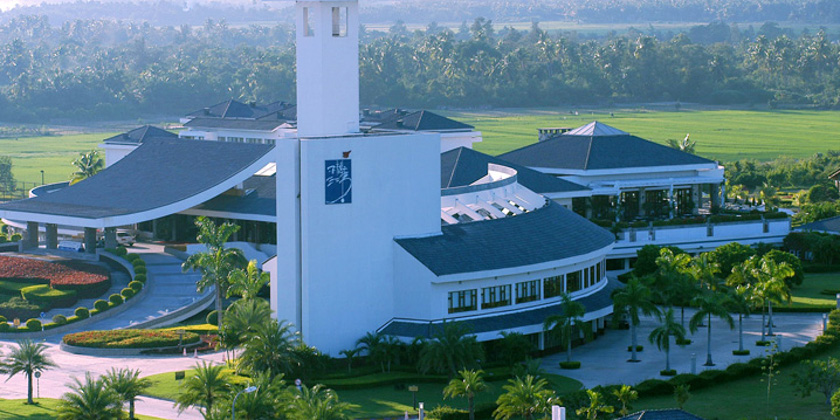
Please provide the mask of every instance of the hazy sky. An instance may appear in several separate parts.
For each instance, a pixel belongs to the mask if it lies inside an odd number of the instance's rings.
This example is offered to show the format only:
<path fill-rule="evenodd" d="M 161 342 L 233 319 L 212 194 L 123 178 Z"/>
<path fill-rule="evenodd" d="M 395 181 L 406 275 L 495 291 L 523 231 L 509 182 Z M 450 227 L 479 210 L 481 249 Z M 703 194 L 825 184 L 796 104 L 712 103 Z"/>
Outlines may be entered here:
<path fill-rule="evenodd" d="M 78 0 L 0 0 L 0 10 L 8 10 L 18 5 L 23 5 L 27 6 L 38 5 L 44 3 L 48 4 L 67 3 L 71 3 Z M 262 3 L 265 0 L 171 0 L 185 3 L 189 5 L 204 3 L 221 3 L 239 5 L 253 5 Z M 360 0 L 360 5 L 382 3 L 389 3 L 396 0 Z M 136 3 L 147 1 L 155 1 L 153 0 L 97 0 L 104 3 L 113 2 L 121 2 L 132 1 Z M 280 1 L 286 1 L 290 2 L 294 0 L 269 0 L 273 2 Z"/>

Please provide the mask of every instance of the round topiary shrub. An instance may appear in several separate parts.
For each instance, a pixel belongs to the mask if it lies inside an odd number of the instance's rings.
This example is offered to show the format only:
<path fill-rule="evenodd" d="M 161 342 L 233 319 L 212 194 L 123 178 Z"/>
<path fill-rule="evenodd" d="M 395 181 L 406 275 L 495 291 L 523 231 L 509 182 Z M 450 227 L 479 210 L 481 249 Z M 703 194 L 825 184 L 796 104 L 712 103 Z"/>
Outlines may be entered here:
<path fill-rule="evenodd" d="M 12 329 L 12 325 L 4 322 L 5 323 L 0 323 L 0 332 L 7 332 L 11 330 Z"/>
<path fill-rule="evenodd" d="M 135 295 L 135 291 L 133 289 L 129 288 L 125 288 L 121 290 L 120 295 L 124 298 L 122 299 L 127 300 L 129 299 Z"/>
<path fill-rule="evenodd" d="M 127 250 L 124 246 L 120 245 L 115 249 L 115 253 L 117 256 L 124 257 L 127 255 Z"/>
<path fill-rule="evenodd" d="M 101 312 L 107 310 L 109 307 L 108 301 L 107 301 L 101 299 L 94 301 L 94 307 L 97 311 Z"/>
<path fill-rule="evenodd" d="M 636 351 L 639 352 L 643 351 L 643 348 L 645 348 L 641 345 L 636 345 Z M 632 345 L 627 347 L 627 351 L 630 352 L 632 351 Z"/>
<path fill-rule="evenodd" d="M 74 311 L 74 315 L 78 318 L 81 319 L 85 319 L 89 317 L 90 315 L 90 311 L 85 307 L 79 307 Z"/>
<path fill-rule="evenodd" d="M 42 324 L 40 320 L 32 318 L 26 321 L 26 326 L 29 331 L 42 331 Z"/>
<path fill-rule="evenodd" d="M 143 283 L 139 281 L 133 281 L 128 284 L 128 287 L 135 291 L 135 293 L 138 292 L 144 288 Z"/>
<path fill-rule="evenodd" d="M 568 370 L 575 369 L 579 369 L 581 365 L 581 361 L 562 361 L 558 364 L 560 365 L 561 369 L 570 369 Z"/>
<path fill-rule="evenodd" d="M 218 323 L 218 313 L 216 310 L 212 310 L 206 317 L 206 323 L 213 325 L 219 324 Z"/>
<path fill-rule="evenodd" d="M 0 323 L 5 323 L 7 322 L 7 318 L 4 316 L 0 315 Z"/>
<path fill-rule="evenodd" d="M 128 252 L 125 256 L 125 259 L 128 261 L 133 263 L 135 261 L 140 259 L 140 256 L 137 254 L 128 254 Z"/>
<path fill-rule="evenodd" d="M 21 241 L 22 239 L 22 235 L 18 233 L 14 233 L 10 238 L 10 241 L 13 242 Z"/>
<path fill-rule="evenodd" d="M 733 350 L 732 353 L 733 355 L 738 356 L 746 356 L 750 355 L 750 351 L 749 349 L 745 349 L 743 350 Z"/>
<path fill-rule="evenodd" d="M 756 346 L 768 346 L 770 345 L 770 341 L 764 340 L 758 340 L 755 342 Z"/>
<path fill-rule="evenodd" d="M 58 314 L 52 317 L 53 323 L 54 323 L 58 325 L 63 325 L 67 323 L 67 319 L 64 315 Z"/>
<path fill-rule="evenodd" d="M 123 297 L 119 294 L 116 294 L 116 293 L 109 296 L 109 302 L 115 306 L 122 304 L 124 301 Z"/>
<path fill-rule="evenodd" d="M 0 234 L 0 243 L 4 243 L 8 242 L 8 239 L 6 235 L 4 234 Z"/>
<path fill-rule="evenodd" d="M 134 281 L 138 282 L 145 283 L 147 279 L 145 274 L 137 274 L 134 279 Z"/>
<path fill-rule="evenodd" d="M 135 274 L 144 274 L 144 276 L 147 272 L 147 268 L 144 266 L 138 266 L 134 267 Z"/>
<path fill-rule="evenodd" d="M 672 369 L 668 370 L 661 370 L 660 373 L 661 376 L 674 376 L 678 373 L 677 372 L 675 369 Z"/>

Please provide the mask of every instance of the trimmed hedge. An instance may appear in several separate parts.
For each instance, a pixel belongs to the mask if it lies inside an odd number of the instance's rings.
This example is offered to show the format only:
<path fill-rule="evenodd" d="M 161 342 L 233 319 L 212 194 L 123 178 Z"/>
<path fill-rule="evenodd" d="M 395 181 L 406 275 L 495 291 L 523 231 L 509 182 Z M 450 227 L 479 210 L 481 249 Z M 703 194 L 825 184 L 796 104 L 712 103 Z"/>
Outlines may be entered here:
<path fill-rule="evenodd" d="M 745 349 L 743 350 L 733 350 L 732 353 L 733 355 L 738 356 L 745 356 L 750 355 L 750 351 L 749 349 Z"/>
<path fill-rule="evenodd" d="M 109 309 L 110 305 L 109 305 L 108 301 L 107 301 L 101 299 L 94 301 L 94 307 L 98 312 L 102 312 L 108 309 Z"/>
<path fill-rule="evenodd" d="M 205 319 L 206 323 L 209 324 L 217 325 L 218 323 L 218 311 L 216 310 L 211 310 L 213 311 L 209 312 Z"/>
<path fill-rule="evenodd" d="M 25 287 L 21 289 L 21 296 L 30 303 L 40 306 L 45 311 L 58 307 L 69 307 L 75 304 L 78 300 L 76 291 L 72 290 L 67 291 L 54 289 L 47 285 L 34 285 Z"/>
<path fill-rule="evenodd" d="M 135 267 L 134 268 L 135 274 L 138 275 L 142 274 L 145 275 L 147 274 L 147 268 L 144 266 L 137 266 Z"/>
<path fill-rule="evenodd" d="M 145 283 L 147 279 L 145 274 L 137 274 L 134 279 L 134 281 L 142 283 Z"/>
<path fill-rule="evenodd" d="M 131 298 L 135 295 L 135 291 L 133 289 L 129 288 L 124 288 L 120 291 L 120 295 L 124 298 L 122 299 L 127 300 Z"/>
<path fill-rule="evenodd" d="M 581 361 L 561 361 L 559 364 L 560 368 L 563 369 L 571 370 L 575 369 L 579 369 L 581 365 Z"/>
<path fill-rule="evenodd" d="M 20 319 L 26 319 L 38 317 L 42 310 L 40 306 L 27 301 L 19 297 L 14 297 L 6 302 L 0 303 L 0 313 L 9 319 L 19 318 Z"/>
<path fill-rule="evenodd" d="M 52 319 L 54 324 L 61 325 L 67 324 L 68 321 L 66 316 L 60 314 L 56 314 Z"/>
<path fill-rule="evenodd" d="M 661 376 L 675 376 L 677 373 L 677 371 L 673 369 L 669 369 L 671 370 L 661 370 L 660 373 Z"/>
<path fill-rule="evenodd" d="M 29 331 L 42 331 L 42 324 L 40 320 L 32 318 L 33 319 L 28 319 L 26 322 L 26 326 Z"/>
<path fill-rule="evenodd" d="M 641 345 L 637 345 L 636 347 L 636 351 L 639 352 L 643 351 L 644 347 Z M 632 345 L 631 345 L 627 347 L 627 351 L 630 352 L 632 352 Z"/>
<path fill-rule="evenodd" d="M 153 348 L 178 346 L 180 334 L 174 331 L 152 330 L 132 330 L 120 330 L 88 331 L 65 335 L 63 339 L 64 343 L 74 346 L 94 348 Z M 186 332 L 183 336 L 182 345 L 193 344 L 200 341 L 200 337 L 197 333 Z"/>
<path fill-rule="evenodd" d="M 78 307 L 74 312 L 75 317 L 77 317 L 77 319 L 84 319 L 89 318 L 90 314 L 90 312 L 88 308 L 84 307 Z"/>
<path fill-rule="evenodd" d="M 114 293 L 116 294 L 111 294 L 109 297 L 109 302 L 110 302 L 112 306 L 117 306 L 123 303 L 124 301 L 123 297 L 119 294 Z"/>
<path fill-rule="evenodd" d="M 129 282 L 128 287 L 132 289 L 136 293 L 142 290 L 144 286 L 142 282 L 138 281 L 133 281 Z"/>
<path fill-rule="evenodd" d="M 21 241 L 22 239 L 22 235 L 18 233 L 15 233 L 9 238 L 10 242 L 14 242 Z"/>

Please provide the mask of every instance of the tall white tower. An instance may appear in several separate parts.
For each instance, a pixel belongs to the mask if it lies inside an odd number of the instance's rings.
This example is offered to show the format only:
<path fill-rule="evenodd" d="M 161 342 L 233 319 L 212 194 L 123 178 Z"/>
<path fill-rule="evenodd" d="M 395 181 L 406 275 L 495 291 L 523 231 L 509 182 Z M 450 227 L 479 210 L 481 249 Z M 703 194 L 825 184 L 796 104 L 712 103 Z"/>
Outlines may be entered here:
<path fill-rule="evenodd" d="M 298 135 L 303 138 L 339 135 L 359 132 L 359 26 L 358 1 L 310 0 L 296 0 L 296 34 Z"/>

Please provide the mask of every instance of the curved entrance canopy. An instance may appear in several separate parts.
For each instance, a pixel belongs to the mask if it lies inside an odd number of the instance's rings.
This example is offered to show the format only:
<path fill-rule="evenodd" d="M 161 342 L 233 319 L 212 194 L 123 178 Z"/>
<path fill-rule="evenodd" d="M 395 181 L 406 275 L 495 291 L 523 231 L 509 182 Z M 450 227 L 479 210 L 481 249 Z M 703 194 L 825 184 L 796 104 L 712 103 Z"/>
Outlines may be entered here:
<path fill-rule="evenodd" d="M 58 191 L 33 198 L 0 204 L 0 218 L 92 228 L 105 228 L 128 225 L 155 219 L 195 207 L 237 186 L 274 160 L 272 145 L 231 143 L 181 139 L 150 139 L 124 158 L 90 178 Z"/>

